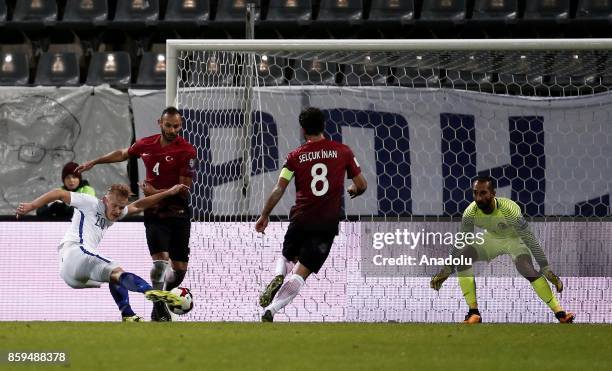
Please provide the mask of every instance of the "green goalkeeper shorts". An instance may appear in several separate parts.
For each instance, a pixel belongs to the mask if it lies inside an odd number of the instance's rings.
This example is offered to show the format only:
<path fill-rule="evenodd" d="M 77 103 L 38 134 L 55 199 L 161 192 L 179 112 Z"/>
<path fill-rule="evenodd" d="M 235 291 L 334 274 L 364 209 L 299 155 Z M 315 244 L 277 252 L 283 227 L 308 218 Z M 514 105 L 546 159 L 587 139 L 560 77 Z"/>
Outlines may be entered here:
<path fill-rule="evenodd" d="M 531 253 L 527 246 L 519 238 L 494 238 L 485 234 L 483 244 L 478 244 L 476 243 L 472 245 L 475 249 L 478 255 L 478 260 L 483 261 L 490 261 L 501 255 L 510 255 L 514 262 L 518 256 L 523 255 L 531 256 Z"/>

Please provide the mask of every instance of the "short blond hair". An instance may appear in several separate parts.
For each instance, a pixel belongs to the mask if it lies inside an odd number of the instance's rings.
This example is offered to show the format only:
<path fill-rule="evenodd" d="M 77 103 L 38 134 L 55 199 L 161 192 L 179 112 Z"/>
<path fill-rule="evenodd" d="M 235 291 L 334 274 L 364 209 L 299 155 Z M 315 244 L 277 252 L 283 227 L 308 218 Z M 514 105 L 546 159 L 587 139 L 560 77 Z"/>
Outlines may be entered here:
<path fill-rule="evenodd" d="M 125 184 L 114 184 L 110 186 L 111 187 L 107 190 L 107 194 L 113 194 L 122 198 L 129 198 L 132 194 L 131 190 L 129 186 Z"/>

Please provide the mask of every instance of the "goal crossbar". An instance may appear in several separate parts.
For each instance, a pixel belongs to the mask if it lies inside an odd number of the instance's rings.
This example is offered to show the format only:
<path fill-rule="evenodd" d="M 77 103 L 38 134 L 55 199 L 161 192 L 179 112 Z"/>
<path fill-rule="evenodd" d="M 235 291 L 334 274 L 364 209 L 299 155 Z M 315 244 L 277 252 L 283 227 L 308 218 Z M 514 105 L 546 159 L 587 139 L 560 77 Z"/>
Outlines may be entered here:
<path fill-rule="evenodd" d="M 290 40 L 266 39 L 251 40 L 197 39 L 186 40 L 180 39 L 170 39 L 166 41 L 166 105 L 172 105 L 176 102 L 177 86 L 177 51 L 195 51 L 199 50 L 235 52 L 318 51 L 392 52 L 405 51 L 417 52 L 422 51 L 559 51 L 575 51 L 588 50 L 595 51 L 612 50 L 612 39 L 599 38 L 585 39 L 568 38 L 566 39 L 438 39 L 434 40 L 424 39 L 405 39 L 383 40 L 371 39 L 349 40 L 330 40 L 324 39 Z"/>

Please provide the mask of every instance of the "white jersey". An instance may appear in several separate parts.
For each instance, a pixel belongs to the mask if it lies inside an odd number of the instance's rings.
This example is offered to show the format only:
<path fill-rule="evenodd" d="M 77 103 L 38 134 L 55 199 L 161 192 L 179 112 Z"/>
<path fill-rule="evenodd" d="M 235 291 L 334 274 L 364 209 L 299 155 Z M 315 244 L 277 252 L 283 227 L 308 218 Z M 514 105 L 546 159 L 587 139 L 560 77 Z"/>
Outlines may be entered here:
<path fill-rule="evenodd" d="M 106 231 L 113 223 L 106 218 L 106 208 L 102 200 L 86 194 L 71 192 L 70 206 L 76 207 L 72 217 L 72 222 L 71 226 L 65 234 L 60 244 L 60 247 L 67 243 L 75 243 L 81 246 L 87 250 L 97 250 L 98 247 Z M 121 214 L 120 219 L 127 215 L 128 210 L 126 206 Z"/>

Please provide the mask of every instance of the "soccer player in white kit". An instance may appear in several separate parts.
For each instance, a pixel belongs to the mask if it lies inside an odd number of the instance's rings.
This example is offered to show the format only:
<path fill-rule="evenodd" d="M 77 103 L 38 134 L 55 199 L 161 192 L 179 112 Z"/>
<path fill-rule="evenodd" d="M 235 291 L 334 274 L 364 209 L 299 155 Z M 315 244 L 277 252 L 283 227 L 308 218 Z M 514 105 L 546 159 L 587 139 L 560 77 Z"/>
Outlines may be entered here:
<path fill-rule="evenodd" d="M 117 262 L 100 254 L 97 249 L 107 229 L 116 221 L 128 215 L 138 213 L 167 197 L 186 191 L 188 187 L 182 184 L 178 184 L 162 192 L 138 200 L 128 205 L 130 190 L 128 186 L 123 184 L 115 184 L 110 187 L 102 199 L 98 199 L 93 196 L 56 189 L 46 193 L 29 203 L 20 203 L 16 211 L 17 218 L 53 201 L 62 200 L 65 204 L 75 207 L 71 226 L 65 234 L 59 246 L 60 264 L 60 276 L 71 288 L 99 288 L 103 282 L 108 282 L 111 293 L 121 312 L 124 322 L 139 322 L 143 319 L 136 315 L 130 307 L 128 291 L 144 293 L 146 298 L 154 302 L 161 301 L 170 305 L 180 305 L 181 301 L 178 296 L 167 291 L 155 290 L 144 280 L 135 274 L 123 271 Z"/>

